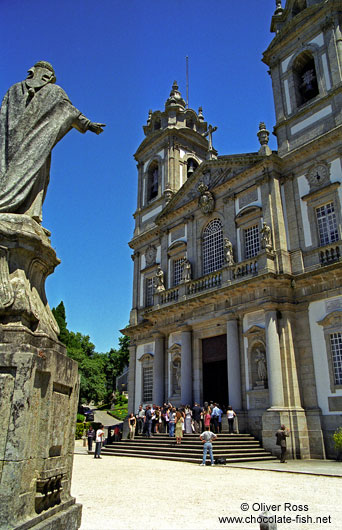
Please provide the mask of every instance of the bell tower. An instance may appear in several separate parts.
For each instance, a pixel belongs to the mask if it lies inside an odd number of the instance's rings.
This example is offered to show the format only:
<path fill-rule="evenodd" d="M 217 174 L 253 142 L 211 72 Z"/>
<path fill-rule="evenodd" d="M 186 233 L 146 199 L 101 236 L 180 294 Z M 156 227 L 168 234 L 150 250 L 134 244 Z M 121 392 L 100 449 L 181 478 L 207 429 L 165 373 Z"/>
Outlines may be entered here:
<path fill-rule="evenodd" d="M 217 154 L 206 138 L 208 134 L 208 127 L 204 119 L 201 106 L 197 112 L 187 107 L 186 103 L 178 89 L 176 80 L 172 86 L 169 98 L 166 101 L 164 111 L 149 111 L 147 123 L 143 128 L 145 137 L 134 156 L 138 164 L 138 200 L 137 211 L 135 215 L 136 223 L 135 235 L 144 232 L 158 214 L 193 173 L 203 160 L 213 157 Z"/>
<path fill-rule="evenodd" d="M 263 60 L 269 67 L 272 79 L 276 118 L 274 131 L 278 141 L 278 153 L 282 156 L 326 134 L 341 125 L 342 119 L 342 0 L 287 0 L 284 8 L 281 0 L 276 0 L 276 9 L 271 21 L 271 31 L 276 34 L 268 48 L 264 53 Z"/>

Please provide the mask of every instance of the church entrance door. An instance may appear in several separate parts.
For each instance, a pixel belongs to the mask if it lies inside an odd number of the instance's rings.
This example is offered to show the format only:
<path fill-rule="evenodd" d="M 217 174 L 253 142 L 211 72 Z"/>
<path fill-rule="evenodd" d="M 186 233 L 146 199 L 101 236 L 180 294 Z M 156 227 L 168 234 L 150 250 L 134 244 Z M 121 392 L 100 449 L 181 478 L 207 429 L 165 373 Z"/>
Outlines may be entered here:
<path fill-rule="evenodd" d="M 210 338 L 202 339 L 203 387 L 203 401 L 212 401 L 218 403 L 222 406 L 228 406 L 228 388 L 227 365 L 227 354 L 226 335 L 220 335 Z"/>

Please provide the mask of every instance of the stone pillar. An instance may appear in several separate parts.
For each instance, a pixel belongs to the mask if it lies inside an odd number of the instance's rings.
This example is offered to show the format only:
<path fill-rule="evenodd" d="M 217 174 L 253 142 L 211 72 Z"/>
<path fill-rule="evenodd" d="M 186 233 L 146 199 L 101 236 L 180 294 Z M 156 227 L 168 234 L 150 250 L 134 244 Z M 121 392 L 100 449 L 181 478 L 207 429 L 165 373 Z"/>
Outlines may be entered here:
<path fill-rule="evenodd" d="M 164 403 L 164 335 L 157 333 L 154 335 L 155 339 L 154 364 L 153 365 L 153 403 L 160 406 Z"/>
<path fill-rule="evenodd" d="M 267 366 L 268 378 L 269 392 L 270 408 L 277 408 L 284 406 L 283 386 L 282 371 L 280 349 L 279 339 L 277 331 L 277 318 L 275 310 L 268 310 L 265 315 L 266 337 L 266 348 Z"/>
<path fill-rule="evenodd" d="M 181 348 L 182 346 L 181 355 L 181 404 L 185 405 L 187 404 L 192 405 L 192 343 L 191 328 L 187 328 L 182 330 L 181 337 Z"/>
<path fill-rule="evenodd" d="M 132 340 L 129 347 L 129 361 L 128 384 L 128 415 L 132 412 L 135 413 L 135 387 L 136 365 L 136 347 Z"/>
<path fill-rule="evenodd" d="M 236 318 L 230 317 L 227 323 L 227 360 L 228 382 L 229 403 L 234 409 L 239 410 L 242 408 L 241 397 L 241 384 L 240 361 L 238 330 L 238 322 Z"/>

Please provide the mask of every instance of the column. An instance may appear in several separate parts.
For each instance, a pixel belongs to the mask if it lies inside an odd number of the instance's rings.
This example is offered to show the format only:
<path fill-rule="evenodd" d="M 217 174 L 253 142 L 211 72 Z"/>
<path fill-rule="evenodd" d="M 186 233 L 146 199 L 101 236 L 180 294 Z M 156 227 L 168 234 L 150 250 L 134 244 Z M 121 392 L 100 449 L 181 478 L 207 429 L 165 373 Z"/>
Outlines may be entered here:
<path fill-rule="evenodd" d="M 280 348 L 279 339 L 277 331 L 277 318 L 275 310 L 268 310 L 265 315 L 266 337 L 266 348 L 267 366 L 269 391 L 270 407 L 275 408 L 284 407 L 284 402 L 282 372 Z"/>
<path fill-rule="evenodd" d="M 164 404 L 164 336 L 160 333 L 154 334 L 155 340 L 154 356 L 153 369 L 153 403 L 160 406 Z"/>
<path fill-rule="evenodd" d="M 241 384 L 240 361 L 238 330 L 238 322 L 236 318 L 230 318 L 227 322 L 227 360 L 228 382 L 229 404 L 235 410 L 241 410 L 242 406 L 241 399 Z"/>
<path fill-rule="evenodd" d="M 135 387 L 136 365 L 136 346 L 134 343 L 133 339 L 131 339 L 129 348 L 129 361 L 128 384 L 128 413 L 135 413 L 136 409 L 135 398 Z"/>
<path fill-rule="evenodd" d="M 192 405 L 192 343 L 191 328 L 187 328 L 182 330 L 181 337 L 181 398 L 181 404 L 187 404 Z"/>

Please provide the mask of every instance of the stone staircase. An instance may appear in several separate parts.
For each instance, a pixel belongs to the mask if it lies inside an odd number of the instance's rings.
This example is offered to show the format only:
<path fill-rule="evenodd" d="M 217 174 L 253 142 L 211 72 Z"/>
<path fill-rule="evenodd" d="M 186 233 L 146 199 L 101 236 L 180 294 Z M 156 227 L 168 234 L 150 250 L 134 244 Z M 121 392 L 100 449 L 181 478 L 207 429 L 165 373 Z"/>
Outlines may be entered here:
<path fill-rule="evenodd" d="M 144 458 L 159 459 L 188 462 L 199 464 L 202 461 L 203 445 L 197 434 L 185 434 L 182 439 L 182 443 L 177 446 L 175 438 L 171 438 L 166 434 L 156 434 L 152 437 L 148 438 L 137 435 L 134 440 L 123 440 L 119 442 L 108 444 L 102 448 L 101 455 L 126 456 Z M 274 460 L 277 458 L 262 448 L 259 441 L 249 434 L 227 434 L 222 432 L 213 443 L 214 458 L 225 457 L 227 463 L 241 462 Z M 210 459 L 207 455 L 207 463 Z"/>

